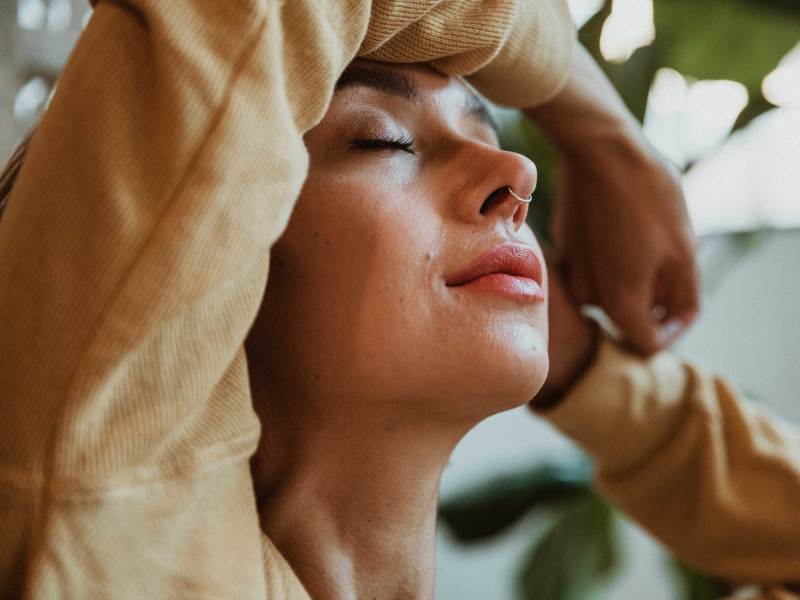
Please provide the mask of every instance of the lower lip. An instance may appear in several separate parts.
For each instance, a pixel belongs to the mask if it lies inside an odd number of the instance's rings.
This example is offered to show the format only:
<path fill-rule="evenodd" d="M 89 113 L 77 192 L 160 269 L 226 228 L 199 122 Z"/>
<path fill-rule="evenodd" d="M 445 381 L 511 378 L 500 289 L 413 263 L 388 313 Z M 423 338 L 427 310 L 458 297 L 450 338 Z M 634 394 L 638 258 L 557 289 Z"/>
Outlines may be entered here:
<path fill-rule="evenodd" d="M 498 295 L 531 302 L 542 302 L 545 298 L 544 292 L 538 283 L 534 279 L 500 273 L 493 273 L 475 279 L 467 283 L 455 287 L 467 290 L 492 293 Z"/>

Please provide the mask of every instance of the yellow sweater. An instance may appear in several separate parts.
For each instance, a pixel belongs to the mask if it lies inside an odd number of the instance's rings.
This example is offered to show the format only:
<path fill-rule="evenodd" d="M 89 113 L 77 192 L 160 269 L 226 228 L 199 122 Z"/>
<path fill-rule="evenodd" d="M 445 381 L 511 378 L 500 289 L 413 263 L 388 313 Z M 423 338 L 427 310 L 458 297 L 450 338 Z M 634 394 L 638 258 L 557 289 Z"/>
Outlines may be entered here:
<path fill-rule="evenodd" d="M 537 104 L 556 92 L 567 71 L 574 32 L 564 5 L 553 0 L 118 0 L 99 2 L 60 79 L 58 89 L 40 125 L 0 226 L 0 394 L 0 596 L 37 598 L 303 598 L 302 587 L 259 528 L 248 460 L 258 445 L 259 423 L 251 404 L 243 342 L 264 294 L 270 247 L 283 230 L 307 170 L 307 155 L 300 136 L 322 118 L 339 74 L 356 54 L 389 61 L 428 61 L 444 73 L 465 74 L 492 99 L 520 106 Z"/>
<path fill-rule="evenodd" d="M 603 341 L 593 365 L 555 408 L 538 413 L 588 451 L 596 460 L 598 489 L 675 553 L 695 566 L 738 583 L 766 585 L 762 595 L 744 598 L 784 599 L 797 597 L 778 586 L 782 582 L 800 583 L 800 430 L 742 399 L 726 381 L 665 351 L 647 360 L 628 353 L 607 341 Z"/>
<path fill-rule="evenodd" d="M 99 3 L 61 78 L 57 92 L 41 124 L 0 226 L 0 395 L 0 596 L 36 598 L 308 598 L 290 568 L 260 531 L 248 463 L 257 443 L 260 426 L 251 406 L 243 343 L 265 289 L 270 247 L 282 231 L 306 172 L 307 156 L 300 136 L 322 118 L 338 74 L 356 54 L 391 61 L 428 61 L 443 72 L 466 75 L 489 98 L 515 106 L 533 106 L 556 92 L 567 70 L 573 33 L 564 5 L 553 0 L 170 0 L 120 0 Z M 686 486 L 706 482 L 698 502 L 726 496 L 732 472 L 712 459 L 727 456 L 717 445 L 750 440 L 742 427 L 728 428 L 723 438 L 713 420 L 684 403 L 720 406 L 716 417 L 725 420 L 732 403 L 719 401 L 715 380 L 700 374 L 685 393 L 686 377 L 660 391 L 662 368 L 625 359 L 614 373 L 624 382 L 631 372 L 638 386 L 621 386 L 631 403 L 607 412 L 596 408 L 621 389 L 603 390 L 607 375 L 586 378 L 584 388 L 548 417 L 610 461 L 603 476 L 604 489 L 644 521 L 653 514 L 652 493 L 677 509 L 655 520 L 666 530 L 690 535 L 696 522 L 687 517 Z M 769 542 L 742 546 L 734 564 L 724 543 L 702 545 L 722 554 L 707 559 L 727 572 L 747 560 L 758 580 L 784 580 L 796 574 L 798 529 L 786 503 L 797 496 L 796 448 L 764 434 L 755 446 L 744 446 L 774 473 L 794 476 L 764 513 L 732 503 L 735 518 L 700 511 L 714 533 L 737 521 L 735 515 L 759 514 L 756 529 L 778 537 Z M 658 446 L 631 444 L 621 453 L 615 440 L 633 438 L 643 420 L 661 424 Z M 705 439 L 687 475 L 680 475 L 681 448 Z M 761 484 L 760 473 L 749 470 L 735 489 Z M 672 462 L 658 460 L 661 447 L 680 454 Z M 632 434 L 600 435 L 616 426 L 635 428 Z M 659 472 L 673 485 L 659 488 Z M 734 497 L 750 507 L 748 494 Z M 643 491 L 634 483 L 642 471 Z"/>

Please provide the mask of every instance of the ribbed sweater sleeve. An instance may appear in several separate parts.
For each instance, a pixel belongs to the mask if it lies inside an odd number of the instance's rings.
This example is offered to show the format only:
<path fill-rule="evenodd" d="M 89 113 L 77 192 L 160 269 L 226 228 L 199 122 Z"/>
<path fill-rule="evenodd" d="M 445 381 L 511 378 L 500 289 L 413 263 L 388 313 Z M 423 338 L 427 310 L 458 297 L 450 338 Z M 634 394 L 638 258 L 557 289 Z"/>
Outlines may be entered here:
<path fill-rule="evenodd" d="M 800 430 L 740 397 L 726 381 L 667 352 L 643 360 L 604 340 L 594 365 L 555 408 L 539 413 L 596 458 L 598 489 L 683 559 L 706 571 L 742 583 L 800 583 Z"/>
<path fill-rule="evenodd" d="M 51 104 L 39 126 L 0 225 L 0 395 L 0 596 L 35 598 L 255 598 L 304 596 L 285 563 L 260 533 L 248 464 L 259 437 L 259 422 L 252 409 L 243 343 L 265 290 L 270 247 L 283 230 L 305 175 L 308 161 L 301 135 L 322 118 L 340 72 L 357 53 L 390 60 L 431 61 L 452 73 L 485 74 L 485 89 L 500 86 L 508 64 L 524 64 L 521 105 L 536 103 L 554 92 L 568 59 L 571 38 L 557 39 L 568 28 L 550 2 L 379 0 L 118 0 L 99 2 L 64 71 Z M 520 71 L 506 76 L 519 86 Z"/>

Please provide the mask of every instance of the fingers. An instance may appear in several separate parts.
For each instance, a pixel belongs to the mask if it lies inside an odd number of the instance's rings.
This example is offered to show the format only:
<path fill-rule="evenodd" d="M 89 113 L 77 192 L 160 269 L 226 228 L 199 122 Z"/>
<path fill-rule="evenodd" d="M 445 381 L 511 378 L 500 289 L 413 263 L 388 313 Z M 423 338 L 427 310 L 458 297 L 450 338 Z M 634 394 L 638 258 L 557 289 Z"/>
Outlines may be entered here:
<path fill-rule="evenodd" d="M 663 346 L 670 345 L 695 318 L 700 308 L 700 288 L 699 277 L 693 261 L 688 263 L 673 263 L 663 270 L 659 277 L 659 285 L 666 290 L 665 308 L 666 315 L 661 319 L 660 328 L 661 342 Z"/>
<path fill-rule="evenodd" d="M 582 316 L 578 308 L 571 299 L 568 291 L 563 284 L 557 269 L 552 262 L 548 267 L 549 291 L 549 301 L 548 312 L 550 327 L 548 345 L 550 357 L 550 366 L 547 381 L 533 404 L 540 407 L 549 404 L 548 400 L 554 400 L 579 377 L 590 361 L 596 347 L 597 331 L 593 324 Z"/>
<path fill-rule="evenodd" d="M 565 205 L 568 201 L 570 193 L 569 179 L 566 167 L 562 164 L 557 171 L 557 197 L 551 212 L 549 227 L 549 232 L 550 236 L 557 248 L 563 250 L 564 239 L 567 227 L 566 218 L 567 211 Z"/>
<path fill-rule="evenodd" d="M 592 283 L 593 279 L 590 270 L 583 262 L 576 260 L 572 260 L 564 270 L 564 277 L 571 296 L 577 305 L 591 304 L 596 301 L 596 291 Z"/>
<path fill-rule="evenodd" d="M 573 315 L 577 318 L 580 318 L 579 305 L 565 287 L 563 277 L 559 270 L 553 261 L 548 261 L 547 274 L 549 297 L 549 311 L 553 329 L 557 329 L 562 323 L 560 321 L 568 315 Z"/>
<path fill-rule="evenodd" d="M 606 312 L 613 322 L 623 333 L 625 342 L 640 352 L 648 355 L 660 350 L 663 346 L 660 324 L 652 318 L 653 297 L 653 286 L 648 284 L 636 287 L 616 288 L 611 298 L 601 298 L 601 302 Z"/>
<path fill-rule="evenodd" d="M 578 306 L 594 302 L 596 298 L 596 291 L 594 287 L 591 266 L 586 262 L 585 249 L 580 244 L 566 243 L 568 225 L 566 217 L 569 213 L 570 226 L 573 230 L 584 231 L 586 227 L 582 211 L 573 210 L 569 205 L 570 191 L 570 179 L 568 171 L 563 164 L 558 173 L 559 197 L 553 209 L 550 226 L 551 236 L 557 250 L 561 254 L 560 268 L 562 279 L 571 298 Z"/>
<path fill-rule="evenodd" d="M 672 263 L 660 271 L 657 276 L 641 279 L 636 284 L 630 283 L 625 286 L 617 286 L 601 291 L 600 301 L 608 315 L 621 331 L 627 343 L 635 349 L 646 354 L 652 354 L 672 344 L 685 330 L 699 312 L 700 298 L 699 277 L 693 262 L 687 263 Z"/>

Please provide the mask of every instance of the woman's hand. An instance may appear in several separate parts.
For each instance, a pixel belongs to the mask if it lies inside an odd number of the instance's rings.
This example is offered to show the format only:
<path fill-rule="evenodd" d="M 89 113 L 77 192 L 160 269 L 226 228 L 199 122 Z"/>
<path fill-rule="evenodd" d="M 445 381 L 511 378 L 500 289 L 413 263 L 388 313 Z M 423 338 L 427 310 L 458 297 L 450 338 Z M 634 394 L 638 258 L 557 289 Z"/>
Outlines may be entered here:
<path fill-rule="evenodd" d="M 642 141 L 642 148 L 618 152 L 608 151 L 583 159 L 567 155 L 562 159 L 560 196 L 555 207 L 551 232 L 565 267 L 565 283 L 577 304 L 599 304 L 624 334 L 624 342 L 647 354 L 668 346 L 695 317 L 699 303 L 699 288 L 693 240 L 678 176 L 654 154 L 645 156 L 646 142 Z"/>
<path fill-rule="evenodd" d="M 577 381 L 592 361 L 600 334 L 597 326 L 591 321 L 580 314 L 578 307 L 570 297 L 563 283 L 561 275 L 548 260 L 548 290 L 549 336 L 548 348 L 550 356 L 550 367 L 547 379 L 542 389 L 532 402 L 533 407 L 542 408 L 552 405 L 564 394 L 571 385 Z"/>
<path fill-rule="evenodd" d="M 580 303 L 599 305 L 621 330 L 627 343 L 648 355 L 666 346 L 693 320 L 699 308 L 699 290 L 694 238 L 691 231 L 678 175 L 646 141 L 640 127 L 599 67 L 585 49 L 577 46 L 567 82 L 559 94 L 543 105 L 525 111 L 549 137 L 561 153 L 561 188 L 553 224 L 553 237 L 566 269 L 566 282 L 573 297 Z"/>

